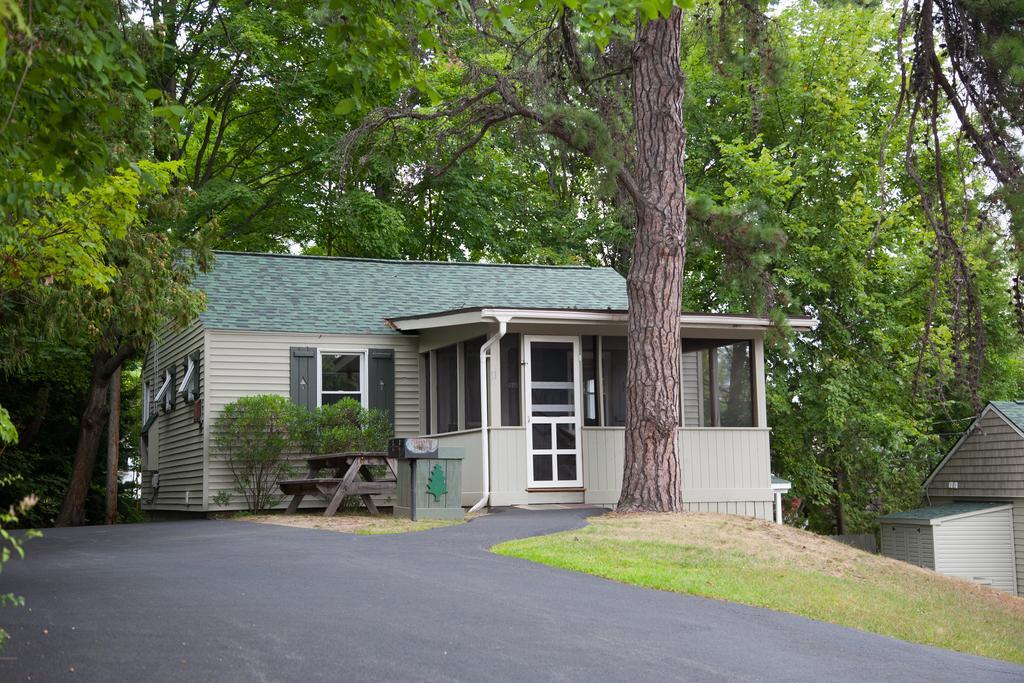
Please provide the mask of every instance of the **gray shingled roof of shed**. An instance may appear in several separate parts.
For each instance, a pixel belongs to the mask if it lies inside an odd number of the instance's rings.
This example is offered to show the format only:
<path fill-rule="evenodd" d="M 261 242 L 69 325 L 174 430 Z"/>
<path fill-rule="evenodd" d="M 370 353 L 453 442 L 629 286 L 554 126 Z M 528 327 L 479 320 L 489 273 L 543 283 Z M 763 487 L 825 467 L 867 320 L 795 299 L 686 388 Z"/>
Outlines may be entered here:
<path fill-rule="evenodd" d="M 958 502 L 892 513 L 881 517 L 879 521 L 919 521 L 923 522 L 976 512 L 981 512 L 990 508 L 1003 507 L 1007 503 L 999 502 Z"/>
<path fill-rule="evenodd" d="M 626 280 L 611 268 L 409 261 L 217 252 L 215 266 L 197 279 L 196 285 L 207 294 L 207 307 L 200 317 L 206 328 L 217 329 L 350 334 L 397 333 L 386 325 L 385 319 L 480 307 L 587 310 L 627 310 Z"/>
<path fill-rule="evenodd" d="M 1004 417 L 1016 426 L 1019 430 L 1024 431 L 1024 401 L 993 401 L 992 404 Z"/>

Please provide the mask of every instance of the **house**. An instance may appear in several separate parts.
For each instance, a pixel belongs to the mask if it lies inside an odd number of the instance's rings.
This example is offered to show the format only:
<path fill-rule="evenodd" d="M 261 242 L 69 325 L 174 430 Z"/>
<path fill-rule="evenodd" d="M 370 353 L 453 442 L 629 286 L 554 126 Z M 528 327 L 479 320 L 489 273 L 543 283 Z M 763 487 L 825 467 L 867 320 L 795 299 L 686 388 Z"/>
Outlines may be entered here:
<path fill-rule="evenodd" d="M 888 556 L 1024 596 L 1024 401 L 990 402 L 933 471 L 924 484 L 927 507 L 885 516 L 880 519 L 882 553 Z"/>
<path fill-rule="evenodd" d="M 211 445 L 211 431 L 224 406 L 242 396 L 275 392 L 309 408 L 346 397 L 389 411 L 397 436 L 436 436 L 443 447 L 465 448 L 463 504 L 502 506 L 541 503 L 616 504 L 621 486 L 624 448 L 627 298 L 625 280 L 611 268 L 402 261 L 218 252 L 215 267 L 196 282 L 207 295 L 207 309 L 186 329 L 168 331 L 147 352 L 143 370 L 144 400 L 143 509 L 205 512 L 240 508 L 240 500 L 224 503 L 232 484 L 230 471 Z M 682 314 L 682 419 L 678 431 L 685 507 L 772 519 L 789 484 L 772 476 L 765 402 L 764 335 L 772 324 L 768 319 L 743 315 Z M 810 318 L 791 318 L 796 330 L 812 329 Z"/>

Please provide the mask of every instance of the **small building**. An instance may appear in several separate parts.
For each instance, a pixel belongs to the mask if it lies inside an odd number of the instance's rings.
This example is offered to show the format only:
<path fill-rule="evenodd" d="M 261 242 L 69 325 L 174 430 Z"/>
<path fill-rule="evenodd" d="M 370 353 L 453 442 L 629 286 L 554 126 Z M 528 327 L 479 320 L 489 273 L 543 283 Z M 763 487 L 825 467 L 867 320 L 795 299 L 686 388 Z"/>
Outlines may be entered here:
<path fill-rule="evenodd" d="M 987 584 L 1008 592 L 1024 596 L 1024 401 L 1001 401 L 989 403 L 933 471 L 924 484 L 925 500 L 929 507 L 889 515 L 880 519 L 883 554 L 944 573 Z"/>
<path fill-rule="evenodd" d="M 945 574 L 965 579 L 1011 593 L 1017 592 L 1013 536 L 1012 504 L 993 502 L 958 502 L 890 514 L 880 520 L 881 551 L 884 555 Z"/>
<path fill-rule="evenodd" d="M 541 503 L 616 504 L 621 486 L 624 449 L 627 297 L 625 280 L 611 268 L 402 261 L 218 252 L 214 268 L 196 281 L 207 297 L 207 308 L 189 327 L 168 331 L 148 349 L 143 367 L 143 509 L 205 512 L 238 509 L 241 501 L 224 502 L 233 484 L 229 468 L 213 447 L 212 430 L 226 405 L 245 395 L 274 393 L 311 408 L 347 397 L 390 413 L 397 437 L 434 436 L 445 446 L 464 448 L 463 504 L 513 505 Z M 788 482 L 772 479 L 765 397 L 764 336 L 773 323 L 767 318 L 740 315 L 683 313 L 680 317 L 682 334 L 679 446 L 684 503 L 688 509 L 746 515 L 771 520 Z M 792 318 L 789 325 L 805 332 L 814 326 L 809 318 Z"/>

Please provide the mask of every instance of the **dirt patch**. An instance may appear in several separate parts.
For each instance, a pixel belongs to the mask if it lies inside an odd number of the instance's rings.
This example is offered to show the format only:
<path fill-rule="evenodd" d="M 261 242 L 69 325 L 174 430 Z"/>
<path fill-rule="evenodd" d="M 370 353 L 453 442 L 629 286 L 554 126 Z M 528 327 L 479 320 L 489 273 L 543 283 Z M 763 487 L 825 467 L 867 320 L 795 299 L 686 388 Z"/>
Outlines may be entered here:
<path fill-rule="evenodd" d="M 405 533 L 461 524 L 478 515 L 467 516 L 464 520 L 421 520 L 414 522 L 410 520 L 386 515 L 372 516 L 366 513 L 353 513 L 341 513 L 332 517 L 327 517 L 317 513 L 287 515 L 270 513 L 271 514 L 233 516 L 228 519 L 233 520 L 302 528 L 312 528 L 344 533 L 367 534 L 382 534 Z"/>

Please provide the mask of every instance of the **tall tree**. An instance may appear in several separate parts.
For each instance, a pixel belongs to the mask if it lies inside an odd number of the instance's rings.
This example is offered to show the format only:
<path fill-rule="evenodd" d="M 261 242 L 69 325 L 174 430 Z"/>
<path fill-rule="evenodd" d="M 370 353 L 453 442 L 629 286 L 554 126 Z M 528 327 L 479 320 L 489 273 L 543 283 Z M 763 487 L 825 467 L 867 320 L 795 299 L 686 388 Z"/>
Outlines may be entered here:
<path fill-rule="evenodd" d="M 166 235 L 151 228 L 147 214 L 159 201 L 169 185 L 176 164 L 139 163 L 135 169 L 124 169 L 108 177 L 102 184 L 65 196 L 54 196 L 41 203 L 41 218 L 24 220 L 18 233 L 73 234 L 93 230 L 103 233 L 106 249 L 98 255 L 105 278 L 98 286 L 82 287 L 66 280 L 44 284 L 19 318 L 15 341 L 59 336 L 67 346 L 79 345 L 91 350 L 90 377 L 73 458 L 72 475 L 56 525 L 83 524 L 85 502 L 109 408 L 108 399 L 110 380 L 125 361 L 139 353 L 167 320 L 186 322 L 196 315 L 203 297 L 190 288 L 191 277 L 206 255 L 200 242 L 188 253 L 171 245 Z"/>
<path fill-rule="evenodd" d="M 336 42 L 356 56 L 349 64 L 353 73 L 391 74 L 391 82 L 416 84 L 418 91 L 433 99 L 432 107 L 411 91 L 400 97 L 400 106 L 374 109 L 342 145 L 346 160 L 360 137 L 403 121 L 439 122 L 450 160 L 426 174 L 440 175 L 502 124 L 524 124 L 570 150 L 589 157 L 615 186 L 617 195 L 632 207 L 635 228 L 627 287 L 629 299 L 627 394 L 628 401 L 622 510 L 678 510 L 682 504 L 675 429 L 679 422 L 679 312 L 685 252 L 685 178 L 683 160 L 685 134 L 682 115 L 683 75 L 680 66 L 681 10 L 672 2 L 623 2 L 610 9 L 605 2 L 549 2 L 507 2 L 479 7 L 476 12 L 463 14 L 461 4 L 442 2 L 381 3 L 380 14 L 342 2 L 333 3 Z M 446 103 L 421 68 L 423 54 L 463 70 L 473 90 Z M 489 48 L 462 49 L 445 27 L 455 25 L 472 29 Z M 374 52 L 375 61 L 359 58 L 364 52 L 359 43 L 387 48 L 389 53 Z M 415 35 L 413 53 L 408 52 L 409 35 Z"/>

